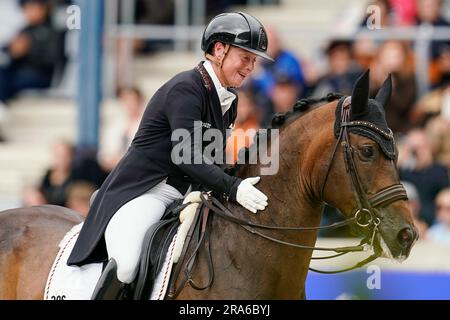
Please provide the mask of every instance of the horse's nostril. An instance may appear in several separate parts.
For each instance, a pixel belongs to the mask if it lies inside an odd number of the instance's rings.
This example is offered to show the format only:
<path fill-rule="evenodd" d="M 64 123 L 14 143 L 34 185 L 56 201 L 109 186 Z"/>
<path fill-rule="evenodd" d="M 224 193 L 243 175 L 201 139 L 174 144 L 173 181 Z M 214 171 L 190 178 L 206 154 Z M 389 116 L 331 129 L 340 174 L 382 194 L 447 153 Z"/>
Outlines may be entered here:
<path fill-rule="evenodd" d="M 414 239 L 414 234 L 413 230 L 409 227 L 403 229 L 399 232 L 397 237 L 400 244 L 404 247 L 411 245 Z"/>

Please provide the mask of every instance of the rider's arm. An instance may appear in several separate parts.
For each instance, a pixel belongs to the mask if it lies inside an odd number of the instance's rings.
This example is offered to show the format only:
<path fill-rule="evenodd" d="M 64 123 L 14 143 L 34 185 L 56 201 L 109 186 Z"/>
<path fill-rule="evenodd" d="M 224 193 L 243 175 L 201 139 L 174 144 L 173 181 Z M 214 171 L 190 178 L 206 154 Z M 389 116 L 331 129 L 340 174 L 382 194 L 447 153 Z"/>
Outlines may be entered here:
<path fill-rule="evenodd" d="M 194 126 L 194 121 L 201 121 L 202 117 L 202 96 L 191 86 L 185 83 L 180 83 L 172 89 L 167 100 L 166 113 L 172 131 L 179 129 L 184 129 L 189 133 L 187 138 L 185 138 L 180 141 L 172 141 L 172 148 L 187 150 L 190 150 L 190 158 L 177 166 L 185 173 L 205 185 L 210 187 L 216 192 L 236 202 L 236 196 L 237 188 L 242 180 L 224 173 L 222 169 L 215 165 L 206 163 L 203 156 L 201 145 L 201 141 L 195 141 L 193 137 L 202 137 L 202 130 L 201 126 Z M 197 134 L 193 134 L 195 130 L 198 130 Z"/>

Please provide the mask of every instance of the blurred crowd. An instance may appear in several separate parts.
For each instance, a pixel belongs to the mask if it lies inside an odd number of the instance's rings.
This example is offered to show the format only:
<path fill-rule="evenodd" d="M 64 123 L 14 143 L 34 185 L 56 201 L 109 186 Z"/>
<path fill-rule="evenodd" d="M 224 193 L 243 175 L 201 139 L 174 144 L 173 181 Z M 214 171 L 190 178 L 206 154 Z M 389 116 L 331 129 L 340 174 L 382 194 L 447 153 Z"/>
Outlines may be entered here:
<path fill-rule="evenodd" d="M 88 213 L 91 194 L 98 189 L 106 178 L 108 173 L 114 168 L 126 152 L 137 130 L 145 106 L 145 102 L 141 93 L 137 88 L 131 87 L 120 90 L 118 96 L 124 117 L 117 118 L 114 122 L 102 135 L 97 156 L 93 157 L 78 151 L 75 145 L 69 141 L 61 140 L 52 145 L 52 163 L 37 186 L 28 186 L 23 193 L 22 205 L 27 206 L 46 204 L 54 204 L 68 207 L 84 215 Z"/>
<path fill-rule="evenodd" d="M 330 72 L 317 81 L 313 92 L 322 95 L 330 91 L 335 91 L 350 94 L 352 85 L 362 69 L 371 68 L 371 85 L 372 97 L 377 92 L 382 82 L 389 73 L 393 76 L 393 91 L 391 99 L 386 109 L 386 118 L 389 126 L 395 134 L 398 150 L 398 166 L 400 178 L 407 189 L 410 204 L 421 239 L 435 240 L 450 245 L 450 188 L 449 178 L 450 170 L 450 35 L 446 41 L 431 41 L 429 49 L 429 67 L 428 74 L 422 74 L 430 84 L 429 90 L 420 96 L 418 88 L 413 42 L 394 40 L 376 41 L 362 38 L 349 42 L 332 40 L 326 51 L 329 60 Z M 444 0 L 419 0 L 415 1 L 399 0 L 373 1 L 381 10 L 381 26 L 415 26 L 428 24 L 433 26 L 450 27 L 448 17 L 444 17 Z M 324 224 L 338 220 L 340 215 L 331 208 L 327 208 L 324 217 Z M 337 232 L 323 233 L 324 236 L 347 236 L 350 230 L 342 230 Z M 361 26 L 365 25 L 367 17 L 362 19 Z"/>
<path fill-rule="evenodd" d="M 297 100 L 307 97 L 321 97 L 332 91 L 350 95 L 357 77 L 368 67 L 371 71 L 371 96 L 375 94 L 388 74 L 393 76 L 393 95 L 386 109 L 387 122 L 395 134 L 399 153 L 398 164 L 401 179 L 405 186 L 421 238 L 427 238 L 450 244 L 450 39 L 431 42 L 429 49 L 429 69 L 427 74 L 421 74 L 431 86 L 425 94 L 419 94 L 413 42 L 389 39 L 384 41 L 358 37 L 354 40 L 330 39 L 323 47 L 322 55 L 327 67 L 322 71 L 312 62 L 287 49 L 275 27 L 267 25 L 269 53 L 275 59 L 274 63 L 259 62 L 250 78 L 239 92 L 239 105 L 235 128 L 245 130 L 269 127 L 273 114 L 290 110 Z M 75 147 L 64 140 L 54 145 L 55 161 L 46 173 L 39 186 L 27 188 L 23 197 L 24 205 L 51 203 L 72 207 L 83 214 L 87 213 L 90 196 L 121 158 L 134 136 L 147 100 L 135 87 L 118 88 L 118 98 L 126 115 L 111 127 L 111 131 L 103 136 L 97 158 L 77 159 Z M 31 88 L 48 88 L 55 80 L 55 70 L 61 70 L 65 60 L 63 46 L 64 31 L 54 26 L 51 18 L 57 6 L 66 5 L 71 1 L 43 0 L 6 0 L 16 2 L 23 12 L 23 24 L 16 34 L 6 40 L 0 36 L 0 128 L 2 111 L 10 98 L 21 90 Z M 381 9 L 381 27 L 432 25 L 450 27 L 449 15 L 445 16 L 445 0 L 380 0 L 372 2 Z M 137 1 L 136 23 L 173 24 L 173 1 L 143 1 Z M 241 130 L 235 130 L 227 146 L 228 157 L 235 160 L 239 149 L 250 144 L 253 137 L 239 137 Z M 168 44 L 152 41 L 137 41 L 133 48 L 143 55 L 162 48 Z M 231 4 L 244 4 L 246 1 L 207 1 L 209 17 L 225 10 Z M 326 225 L 340 219 L 339 213 L 327 207 L 323 220 Z M 323 236 L 348 235 L 348 230 L 337 233 L 322 233 Z M 362 14 L 360 26 L 366 26 L 368 16 Z M 156 4 L 159 10 L 151 10 Z"/>
<path fill-rule="evenodd" d="M 350 95 L 355 82 L 365 69 L 370 68 L 371 98 L 375 95 L 389 73 L 393 77 L 393 93 L 386 110 L 386 119 L 396 138 L 399 153 L 398 164 L 400 177 L 408 192 L 410 203 L 421 239 L 429 239 L 449 244 L 450 232 L 450 184 L 449 180 L 450 166 L 450 34 L 447 40 L 431 41 L 429 49 L 429 72 L 419 76 L 424 77 L 431 86 L 425 94 L 419 95 L 413 42 L 388 39 L 382 42 L 359 37 L 355 40 L 330 39 L 323 49 L 323 55 L 327 62 L 327 68 L 321 73 L 308 61 L 287 50 L 281 41 L 276 29 L 272 26 L 268 26 L 269 54 L 276 59 L 274 63 L 260 63 L 254 72 L 252 78 L 240 92 L 238 114 L 235 127 L 244 129 L 266 127 L 270 125 L 270 120 L 275 113 L 288 111 L 298 99 L 311 96 L 320 98 L 330 92 L 337 92 Z M 440 0 L 385 0 L 372 2 L 381 10 L 381 27 L 398 27 L 428 25 L 449 27 L 450 23 L 443 14 L 444 2 Z M 237 150 L 250 143 L 251 139 L 240 139 L 232 136 L 233 141 L 229 141 L 229 151 L 235 160 Z M 334 208 L 326 208 L 322 223 L 327 224 L 339 221 L 343 217 Z M 348 236 L 352 231 L 344 229 L 330 232 L 322 232 L 321 236 Z M 368 16 L 361 16 L 361 28 L 366 25 Z M 238 140 L 242 145 L 235 147 Z"/>

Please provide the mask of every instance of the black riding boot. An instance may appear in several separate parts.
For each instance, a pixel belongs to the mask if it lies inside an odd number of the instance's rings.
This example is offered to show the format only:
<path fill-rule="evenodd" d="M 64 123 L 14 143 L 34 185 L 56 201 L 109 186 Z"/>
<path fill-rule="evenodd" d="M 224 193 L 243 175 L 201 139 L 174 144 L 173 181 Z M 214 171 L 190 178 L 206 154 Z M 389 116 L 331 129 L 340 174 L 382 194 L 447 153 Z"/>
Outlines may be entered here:
<path fill-rule="evenodd" d="M 128 285 L 124 283 L 117 279 L 117 265 L 115 259 L 110 259 L 107 265 L 103 271 L 101 276 L 94 290 L 91 300 L 125 300 L 127 297 Z"/>

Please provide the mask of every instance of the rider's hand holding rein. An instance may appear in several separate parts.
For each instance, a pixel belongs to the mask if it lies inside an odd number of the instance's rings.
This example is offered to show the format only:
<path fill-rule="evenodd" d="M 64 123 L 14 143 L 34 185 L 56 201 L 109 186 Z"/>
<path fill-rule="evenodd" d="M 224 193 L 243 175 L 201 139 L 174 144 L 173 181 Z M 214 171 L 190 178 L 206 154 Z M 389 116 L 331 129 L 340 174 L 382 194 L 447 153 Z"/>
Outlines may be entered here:
<path fill-rule="evenodd" d="M 264 210 L 268 203 L 267 202 L 268 199 L 266 195 L 255 187 L 253 186 L 258 183 L 261 177 L 251 177 L 253 178 L 248 178 L 242 181 L 239 185 L 237 189 L 236 199 L 238 203 L 248 210 L 254 213 L 257 213 L 257 210 Z"/>

